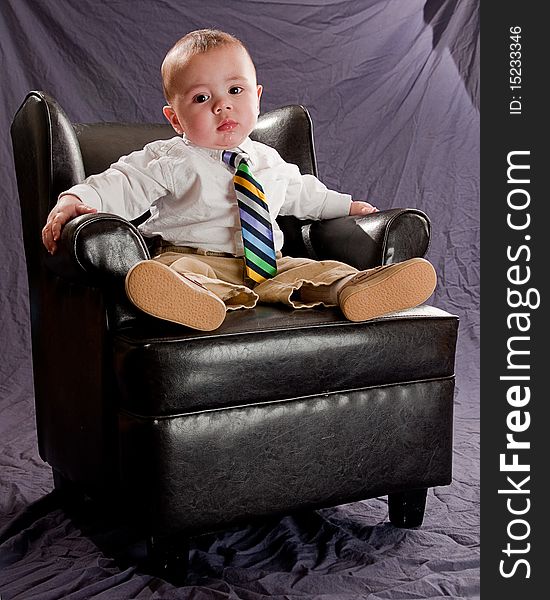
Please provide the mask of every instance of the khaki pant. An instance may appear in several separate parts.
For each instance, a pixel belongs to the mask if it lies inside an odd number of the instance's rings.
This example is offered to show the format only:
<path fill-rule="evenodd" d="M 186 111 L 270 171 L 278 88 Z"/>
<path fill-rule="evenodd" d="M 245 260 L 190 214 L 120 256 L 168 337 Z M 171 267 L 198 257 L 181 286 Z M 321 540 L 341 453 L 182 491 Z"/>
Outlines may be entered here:
<path fill-rule="evenodd" d="M 344 278 L 357 274 L 358 270 L 346 264 L 335 261 L 316 261 L 304 258 L 278 257 L 277 262 L 278 273 L 275 277 L 257 285 L 252 289 L 244 285 L 244 263 L 241 258 L 225 257 L 183 253 L 175 251 L 166 251 L 153 258 L 162 263 L 200 283 L 216 295 L 225 303 L 228 310 L 243 308 L 253 308 L 258 302 L 267 303 L 281 303 L 297 308 L 308 308 L 319 305 L 332 306 L 336 305 L 335 292 L 330 288 L 332 284 Z M 300 290 L 304 292 L 303 299 Z"/>

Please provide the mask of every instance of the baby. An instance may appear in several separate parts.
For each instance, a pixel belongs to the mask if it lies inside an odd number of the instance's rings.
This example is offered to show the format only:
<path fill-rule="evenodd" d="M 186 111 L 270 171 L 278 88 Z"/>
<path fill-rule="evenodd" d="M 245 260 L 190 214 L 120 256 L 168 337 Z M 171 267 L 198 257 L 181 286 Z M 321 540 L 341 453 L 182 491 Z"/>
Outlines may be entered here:
<path fill-rule="evenodd" d="M 296 166 L 285 162 L 274 149 L 249 138 L 259 115 L 262 86 L 257 84 L 255 66 L 242 42 L 230 34 L 215 30 L 198 30 L 185 35 L 169 50 L 162 64 L 162 79 L 167 104 L 162 111 L 178 135 L 169 140 L 156 141 L 114 163 L 110 168 L 61 194 L 41 233 L 46 250 L 54 254 L 64 224 L 78 215 L 100 211 L 115 213 L 131 221 L 149 210 L 151 216 L 139 227 L 144 236 L 155 238 L 154 258 L 134 265 L 126 277 L 126 292 L 133 305 L 153 316 L 207 332 L 221 326 L 228 310 L 254 307 L 259 302 L 285 304 L 295 308 L 338 305 L 347 319 L 358 322 L 421 304 L 433 293 L 437 279 L 431 263 L 420 258 L 361 272 L 345 263 L 282 256 L 283 235 L 276 222 L 277 215 L 291 215 L 306 219 L 327 219 L 350 215 L 362 216 L 378 210 L 365 201 L 353 201 L 350 196 L 329 190 L 314 176 L 301 174 Z"/>

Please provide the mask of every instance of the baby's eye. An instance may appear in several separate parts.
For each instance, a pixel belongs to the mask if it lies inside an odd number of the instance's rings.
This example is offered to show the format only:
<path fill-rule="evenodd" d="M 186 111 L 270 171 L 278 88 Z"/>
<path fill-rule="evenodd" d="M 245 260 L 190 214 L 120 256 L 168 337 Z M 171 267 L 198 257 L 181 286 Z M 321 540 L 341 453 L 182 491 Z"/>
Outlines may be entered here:
<path fill-rule="evenodd" d="M 194 102 L 199 103 L 203 103 L 209 100 L 210 98 L 210 96 L 206 94 L 197 94 L 193 99 Z"/>
<path fill-rule="evenodd" d="M 232 94 L 236 95 L 242 93 L 243 89 L 242 87 L 238 86 L 234 86 L 229 89 L 229 93 Z"/>

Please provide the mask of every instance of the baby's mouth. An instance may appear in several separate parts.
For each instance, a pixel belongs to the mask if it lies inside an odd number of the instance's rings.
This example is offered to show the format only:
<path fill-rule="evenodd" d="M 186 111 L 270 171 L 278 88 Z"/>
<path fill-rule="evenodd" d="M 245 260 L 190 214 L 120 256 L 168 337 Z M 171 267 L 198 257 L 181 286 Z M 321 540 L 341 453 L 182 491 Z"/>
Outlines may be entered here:
<path fill-rule="evenodd" d="M 224 119 L 217 128 L 218 131 L 225 132 L 230 131 L 236 128 L 238 124 L 238 123 L 231 119 Z"/>

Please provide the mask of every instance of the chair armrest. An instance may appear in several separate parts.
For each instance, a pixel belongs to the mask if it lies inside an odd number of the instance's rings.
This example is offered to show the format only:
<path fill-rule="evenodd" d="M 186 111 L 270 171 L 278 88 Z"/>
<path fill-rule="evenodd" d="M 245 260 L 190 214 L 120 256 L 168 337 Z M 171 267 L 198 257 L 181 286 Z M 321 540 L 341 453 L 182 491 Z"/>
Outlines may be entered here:
<path fill-rule="evenodd" d="M 309 222 L 301 227 L 303 242 L 309 256 L 317 260 L 339 260 L 360 269 L 401 261 L 418 256 L 424 256 L 429 246 L 430 222 L 426 214 L 416 209 L 392 209 L 371 214 L 364 217 L 345 217 L 321 221 Z M 126 273 L 136 262 L 151 258 L 145 242 L 138 228 L 121 217 L 107 213 L 96 213 L 78 217 L 68 222 L 62 232 L 57 251 L 53 256 L 47 255 L 47 265 L 56 274 L 66 279 L 89 283 L 125 277 Z"/>
<path fill-rule="evenodd" d="M 351 265 L 361 270 L 384 264 L 399 262 L 415 257 L 423 257 L 428 250 L 430 235 L 430 221 L 426 214 L 419 210 L 406 208 L 382 211 L 362 217 L 346 217 L 312 222 L 302 227 L 302 235 L 310 257 L 319 260 L 337 260 Z"/>
<path fill-rule="evenodd" d="M 47 255 L 46 263 L 49 269 L 65 279 L 91 284 L 110 281 L 124 277 L 128 271 L 136 262 L 150 258 L 144 239 L 136 227 L 121 217 L 106 213 L 96 213 L 77 217 L 68 222 L 63 229 L 56 253 L 52 256 Z"/>

